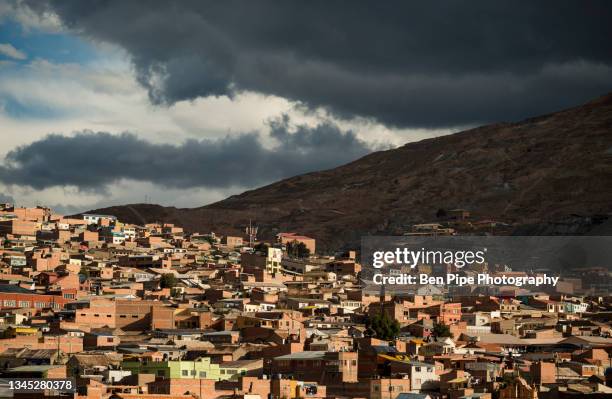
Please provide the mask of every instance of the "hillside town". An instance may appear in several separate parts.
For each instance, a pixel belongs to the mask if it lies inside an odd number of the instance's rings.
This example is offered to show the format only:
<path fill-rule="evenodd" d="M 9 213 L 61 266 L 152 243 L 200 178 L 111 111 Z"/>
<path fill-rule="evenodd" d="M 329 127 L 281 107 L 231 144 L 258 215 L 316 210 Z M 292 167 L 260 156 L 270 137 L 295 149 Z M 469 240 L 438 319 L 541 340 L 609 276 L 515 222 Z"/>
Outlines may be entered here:
<path fill-rule="evenodd" d="M 427 399 L 479 399 L 600 398 L 612 396 L 612 300 L 596 284 L 610 282 L 607 268 L 582 270 L 562 276 L 554 288 L 501 287 L 481 293 L 450 289 L 443 285 L 423 285 L 410 292 L 394 293 L 363 282 L 359 248 L 330 255 L 317 254 L 317 239 L 298 232 L 280 232 L 271 240 L 258 239 L 256 226 L 247 224 L 243 235 L 229 236 L 206 232 L 187 232 L 180 226 L 167 223 L 128 224 L 112 215 L 85 214 L 67 218 L 46 207 L 26 208 L 0 204 L 0 378 L 72 378 L 76 384 L 76 393 L 14 393 L 14 398 L 61 397 L 84 399 L 202 399 L 217 398 L 272 399 L 318 398 Z M 420 224 L 405 234 L 454 234 L 449 224 Z M 527 275 L 495 265 L 481 264 L 479 268 L 494 275 Z M 467 223 L 468 211 L 456 210 L 458 223 Z M 433 273 L 424 266 L 418 271 Z"/>

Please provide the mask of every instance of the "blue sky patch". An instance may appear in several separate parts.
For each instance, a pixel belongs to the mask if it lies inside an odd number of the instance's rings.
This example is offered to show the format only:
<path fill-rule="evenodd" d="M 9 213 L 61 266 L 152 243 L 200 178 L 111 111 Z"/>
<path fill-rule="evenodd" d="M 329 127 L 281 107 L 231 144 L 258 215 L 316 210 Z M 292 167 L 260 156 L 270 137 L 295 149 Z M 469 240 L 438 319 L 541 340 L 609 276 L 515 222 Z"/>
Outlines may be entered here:
<path fill-rule="evenodd" d="M 27 63 L 30 59 L 41 58 L 54 63 L 85 63 L 94 60 L 100 56 L 95 46 L 83 39 L 66 33 L 55 33 L 43 32 L 32 30 L 25 31 L 20 24 L 10 20 L 5 20 L 0 23 L 0 43 L 8 43 L 12 45 L 17 49 L 27 54 L 28 58 L 22 61 L 14 60 L 21 63 Z M 9 59 L 7 57 L 0 55 L 1 59 Z"/>

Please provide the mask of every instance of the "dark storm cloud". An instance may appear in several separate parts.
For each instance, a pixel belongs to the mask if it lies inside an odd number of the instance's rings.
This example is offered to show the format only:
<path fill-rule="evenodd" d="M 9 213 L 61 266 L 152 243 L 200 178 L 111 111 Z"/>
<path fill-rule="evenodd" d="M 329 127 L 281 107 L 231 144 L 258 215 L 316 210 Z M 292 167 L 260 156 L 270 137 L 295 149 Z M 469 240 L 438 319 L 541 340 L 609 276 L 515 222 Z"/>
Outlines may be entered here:
<path fill-rule="evenodd" d="M 0 204 L 7 203 L 9 203 L 14 204 L 15 202 L 13 197 L 7 194 L 0 193 Z"/>
<path fill-rule="evenodd" d="M 53 9 L 68 27 L 92 39 L 115 43 L 126 49 L 132 58 L 140 83 L 148 89 L 152 100 L 157 103 L 168 103 L 208 96 L 232 95 L 244 89 L 286 97 L 309 107 L 323 106 L 341 117 L 361 116 L 374 118 L 388 125 L 442 127 L 522 118 L 577 104 L 609 91 L 612 86 L 612 54 L 609 41 L 612 36 L 612 2 L 606 1 L 447 1 L 425 2 L 397 1 L 376 2 L 354 1 L 148 1 L 103 0 L 98 1 L 62 0 L 36 1 L 30 3 L 40 13 Z"/>
<path fill-rule="evenodd" d="M 360 140 L 351 132 L 342 132 L 334 124 L 324 123 L 312 128 L 298 126 L 295 132 L 288 132 L 289 124 L 288 117 L 271 122 L 272 135 L 278 143 L 272 148 L 263 147 L 258 134 L 247 134 L 216 140 L 190 140 L 178 145 L 152 143 L 129 133 L 114 135 L 103 132 L 83 132 L 70 137 L 52 134 L 28 145 L 19 147 L 9 152 L 0 168 L 0 182 L 42 189 L 55 186 L 76 186 L 85 190 L 103 189 L 110 184 L 121 179 L 132 179 L 177 188 L 246 186 L 250 187 L 306 172 L 329 168 L 351 161 L 370 152 L 372 148 Z"/>

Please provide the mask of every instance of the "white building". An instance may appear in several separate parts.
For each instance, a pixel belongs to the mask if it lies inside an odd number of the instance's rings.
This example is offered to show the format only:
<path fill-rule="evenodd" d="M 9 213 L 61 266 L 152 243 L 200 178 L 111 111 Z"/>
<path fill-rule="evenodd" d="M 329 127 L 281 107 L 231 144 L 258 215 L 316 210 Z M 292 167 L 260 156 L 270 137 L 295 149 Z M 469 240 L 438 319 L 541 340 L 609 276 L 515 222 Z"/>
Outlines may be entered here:
<path fill-rule="evenodd" d="M 87 223 L 88 224 L 99 224 L 100 220 L 104 219 L 108 219 L 112 221 L 116 221 L 117 218 L 115 216 L 109 215 L 89 214 L 85 214 L 84 213 L 83 218 Z"/>
<path fill-rule="evenodd" d="M 419 391 L 422 389 L 432 389 L 438 386 L 439 382 L 439 377 L 435 371 L 435 365 L 427 363 L 421 362 L 410 362 L 410 384 L 412 392 Z"/>

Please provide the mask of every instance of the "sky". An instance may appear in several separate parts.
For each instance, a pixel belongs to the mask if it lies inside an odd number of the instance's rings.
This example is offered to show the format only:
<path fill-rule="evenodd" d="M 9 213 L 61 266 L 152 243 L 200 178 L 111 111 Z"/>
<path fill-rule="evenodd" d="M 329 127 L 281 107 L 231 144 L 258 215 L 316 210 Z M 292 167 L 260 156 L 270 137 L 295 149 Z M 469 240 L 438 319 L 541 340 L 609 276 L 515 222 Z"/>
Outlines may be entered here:
<path fill-rule="evenodd" d="M 271 2 L 148 1 L 0 0 L 0 200 L 28 206 L 45 204 L 67 214 L 117 204 L 149 202 L 182 207 L 199 206 L 297 174 L 336 167 L 374 152 L 492 122 L 515 121 L 577 105 L 609 92 L 612 86 L 611 3 L 604 1 L 473 1 L 409 2 L 315 1 Z"/>

